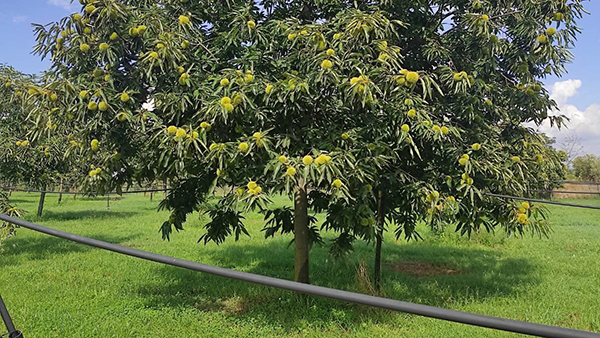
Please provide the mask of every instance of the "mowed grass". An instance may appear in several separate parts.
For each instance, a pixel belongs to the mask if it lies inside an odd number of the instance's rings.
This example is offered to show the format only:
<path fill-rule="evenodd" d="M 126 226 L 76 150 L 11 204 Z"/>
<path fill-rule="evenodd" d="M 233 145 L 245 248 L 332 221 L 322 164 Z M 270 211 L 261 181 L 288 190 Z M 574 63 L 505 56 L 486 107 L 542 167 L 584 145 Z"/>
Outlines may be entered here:
<path fill-rule="evenodd" d="M 395 313 L 314 297 L 306 297 L 283 291 L 162 265 L 92 248 L 19 228 L 16 236 L 6 241 L 0 252 L 0 291 L 16 324 L 28 338 L 69 337 L 435 337 L 515 337 L 519 335 L 404 314 Z M 407 243 L 387 237 L 383 248 L 384 272 L 384 295 L 391 298 L 465 311 L 585 330 L 600 331 L 600 211 L 551 206 L 551 221 L 554 231 L 550 239 L 531 238 L 507 239 L 502 233 L 477 235 L 469 240 L 459 237 L 450 230 L 436 235 L 423 228 L 424 241 Z M 205 219 L 197 214 L 190 217 L 185 231 L 173 235 L 170 243 L 161 239 L 158 228 L 168 214 L 155 211 L 160 194 L 152 202 L 141 194 L 110 201 L 111 209 L 106 211 L 106 198 L 74 200 L 68 195 L 59 206 L 56 195 L 49 195 L 43 218 L 35 218 L 38 194 L 13 193 L 13 202 L 30 212 L 24 217 L 47 226 L 122 245 L 208 264 L 287 279 L 293 278 L 293 250 L 289 247 L 290 235 L 264 240 L 262 215 L 248 214 L 247 223 L 252 236 L 236 242 L 231 238 L 222 246 L 197 244 Z M 311 253 L 311 276 L 313 284 L 364 293 L 364 280 L 356 274 L 361 261 L 372 269 L 373 245 L 359 242 L 354 253 L 345 261 L 333 261 L 328 256 L 326 248 L 314 247 Z M 600 198 L 575 201 L 600 207 Z M 282 197 L 277 203 L 288 203 Z"/>

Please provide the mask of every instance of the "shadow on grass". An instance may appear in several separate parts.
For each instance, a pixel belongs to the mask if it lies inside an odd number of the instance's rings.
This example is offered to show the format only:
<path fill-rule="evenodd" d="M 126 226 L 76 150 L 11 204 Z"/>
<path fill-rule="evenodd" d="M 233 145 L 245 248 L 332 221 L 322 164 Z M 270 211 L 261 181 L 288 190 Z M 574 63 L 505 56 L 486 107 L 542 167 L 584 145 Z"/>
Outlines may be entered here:
<path fill-rule="evenodd" d="M 382 322 L 394 320 L 386 311 L 373 311 L 364 307 L 316 297 L 305 297 L 289 292 L 167 266 L 158 266 L 156 270 L 156 281 L 139 289 L 139 293 L 146 298 L 147 306 L 157 308 L 167 307 L 186 308 L 195 308 L 201 311 L 219 311 L 231 316 L 251 319 L 292 330 L 299 328 L 307 321 L 316 324 L 334 321 L 343 327 L 352 326 L 367 316 L 368 320 Z M 386 245 L 384 252 L 384 264 L 394 264 L 399 261 L 424 263 L 447 267 L 460 273 L 444 275 L 417 276 L 391 270 L 384 267 L 383 275 L 384 295 L 389 298 L 448 308 L 467 302 L 481 302 L 494 297 L 506 297 L 522 289 L 524 285 L 538 284 L 535 266 L 526 260 L 505 257 L 500 251 L 430 245 L 422 243 L 418 245 Z M 210 264 L 258 274 L 287 279 L 293 279 L 293 249 L 287 247 L 287 241 L 268 241 L 263 245 L 238 245 L 221 248 L 212 246 L 197 248 L 209 257 Z M 372 248 L 363 244 L 348 262 L 333 262 L 327 259 L 327 249 L 317 247 L 311 251 L 311 282 L 316 285 L 362 293 L 356 273 L 359 260 L 372 262 Z M 370 274 L 373 267 L 369 264 Z"/>
<path fill-rule="evenodd" d="M 119 218 L 123 218 L 135 216 L 139 212 L 125 211 L 97 210 L 59 211 L 45 210 L 41 218 L 36 218 L 36 221 L 52 220 L 55 221 L 66 221 L 91 218 L 94 219 Z"/>
<path fill-rule="evenodd" d="M 16 236 L 6 241 L 0 254 L 0 267 L 20 264 L 23 259 L 28 261 L 60 259 L 60 257 L 66 254 L 91 251 L 96 249 L 95 248 L 63 239 L 44 235 L 41 237 L 20 237 L 19 233 L 25 231 L 31 231 L 29 229 L 19 228 Z M 113 243 L 124 243 L 138 236 L 133 235 L 124 237 L 108 236 L 96 236 L 95 239 Z"/>

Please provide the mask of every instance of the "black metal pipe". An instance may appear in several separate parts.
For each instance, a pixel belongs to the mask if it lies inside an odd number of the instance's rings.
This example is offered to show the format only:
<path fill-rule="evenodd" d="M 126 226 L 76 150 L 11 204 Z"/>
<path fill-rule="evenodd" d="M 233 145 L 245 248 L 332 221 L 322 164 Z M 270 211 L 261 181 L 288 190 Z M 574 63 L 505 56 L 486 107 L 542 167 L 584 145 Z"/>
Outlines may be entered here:
<path fill-rule="evenodd" d="M 171 190 L 171 189 L 166 188 L 168 189 L 152 189 L 148 190 L 126 191 L 121 192 L 124 194 L 140 193 L 149 192 L 163 192 Z"/>
<path fill-rule="evenodd" d="M 16 329 L 8 311 L 3 300 L 1 296 L 0 297 L 0 316 L 1 316 L 7 330 L 9 338 L 21 338 L 23 337 L 21 332 L 17 330 Z"/>
<path fill-rule="evenodd" d="M 575 191 L 570 191 L 550 190 L 529 190 L 532 192 L 542 192 L 560 194 L 573 194 L 592 195 L 600 195 L 600 191 L 591 192 Z"/>
<path fill-rule="evenodd" d="M 600 185 L 600 182 L 590 181 L 582 181 L 564 180 L 537 180 L 537 182 L 560 183 L 558 184 L 571 184 L 590 185 Z"/>
<path fill-rule="evenodd" d="M 505 195 L 489 193 L 482 193 L 487 196 L 508 199 L 527 201 L 545 204 L 549 204 L 563 206 L 582 208 L 600 210 L 600 207 L 596 206 L 583 205 L 577 204 L 558 202 L 538 199 L 534 199 L 525 197 L 521 197 Z"/>
<path fill-rule="evenodd" d="M 600 185 L 600 182 L 590 181 L 581 181 L 565 180 L 561 180 L 556 182 L 566 184 L 571 184 L 588 185 Z"/>
<path fill-rule="evenodd" d="M 33 192 L 38 193 L 57 194 L 76 194 L 75 192 L 57 191 L 34 190 L 23 189 L 6 187 L 0 187 L 0 189 L 7 190 L 22 192 L 32 193 Z"/>
<path fill-rule="evenodd" d="M 57 237 L 134 257 L 228 278 L 281 289 L 343 301 L 413 314 L 433 318 L 488 328 L 549 338 L 600 338 L 600 334 L 596 333 L 551 326 L 476 314 L 401 301 L 301 283 L 244 272 L 211 266 L 121 246 L 97 240 L 46 227 L 5 215 L 0 213 L 0 219 L 29 229 Z"/>
<path fill-rule="evenodd" d="M 31 193 L 32 192 L 40 193 L 55 194 L 67 194 L 74 195 L 81 194 L 81 192 L 75 192 L 55 191 L 33 190 L 29 190 L 13 188 L 5 187 L 0 187 L 0 189 L 7 190 L 25 192 Z M 159 189 L 141 190 L 124 191 L 120 193 L 122 194 L 131 194 L 151 192 L 163 192 L 171 190 L 172 189 L 165 188 L 167 189 Z M 117 194 L 116 192 L 112 192 L 113 194 Z M 94 194 L 93 191 L 92 194 Z"/>

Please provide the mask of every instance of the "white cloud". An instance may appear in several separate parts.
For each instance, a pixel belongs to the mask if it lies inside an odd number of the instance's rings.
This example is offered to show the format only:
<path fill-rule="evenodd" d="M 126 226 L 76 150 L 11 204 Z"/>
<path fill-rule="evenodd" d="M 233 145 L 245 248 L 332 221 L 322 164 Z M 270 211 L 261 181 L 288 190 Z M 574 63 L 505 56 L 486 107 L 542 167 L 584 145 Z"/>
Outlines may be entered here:
<path fill-rule="evenodd" d="M 595 103 L 582 110 L 569 102 L 570 99 L 577 95 L 577 91 L 582 85 L 582 81 L 577 79 L 571 79 L 554 83 L 550 91 L 551 98 L 555 100 L 560 110 L 549 112 L 549 115 L 565 115 L 571 120 L 566 123 L 567 127 L 560 130 L 555 127 L 551 127 L 547 121 L 537 129 L 549 135 L 556 138 L 558 147 L 567 137 L 575 135 L 579 138 L 584 152 L 600 155 L 600 104 Z"/>
<path fill-rule="evenodd" d="M 27 20 L 28 20 L 29 17 L 25 15 L 17 15 L 12 17 L 12 22 L 15 23 L 21 23 Z"/>
<path fill-rule="evenodd" d="M 74 9 L 74 5 L 71 0 L 47 0 L 48 4 L 56 6 L 61 7 L 69 11 L 71 11 Z"/>
<path fill-rule="evenodd" d="M 559 106 L 560 106 L 566 103 L 567 99 L 572 97 L 576 95 L 578 90 L 582 85 L 582 81 L 578 79 L 573 80 L 572 78 L 568 80 L 554 83 L 552 87 L 550 92 L 551 94 L 551 98 L 555 100 Z"/>

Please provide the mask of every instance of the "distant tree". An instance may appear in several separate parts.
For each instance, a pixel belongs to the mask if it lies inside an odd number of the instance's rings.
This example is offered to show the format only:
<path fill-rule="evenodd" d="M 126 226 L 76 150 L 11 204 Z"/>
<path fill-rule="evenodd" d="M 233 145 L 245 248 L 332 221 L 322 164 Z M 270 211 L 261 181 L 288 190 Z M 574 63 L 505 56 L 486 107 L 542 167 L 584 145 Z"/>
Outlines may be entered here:
<path fill-rule="evenodd" d="M 582 180 L 587 181 L 592 181 L 596 182 L 600 181 L 600 157 L 590 154 L 588 154 L 583 156 L 579 156 L 574 159 L 572 164 L 574 173 L 576 177 Z"/>
<path fill-rule="evenodd" d="M 565 155 L 565 162 L 568 168 L 572 168 L 573 162 L 578 156 L 580 156 L 583 150 L 583 146 L 581 144 L 581 140 L 577 133 L 573 132 L 567 135 L 560 143 L 559 148 L 564 151 Z"/>
<path fill-rule="evenodd" d="M 32 125 L 25 123 L 30 113 L 31 105 L 28 101 L 28 96 L 37 93 L 43 96 L 47 101 L 54 102 L 59 98 L 51 91 L 42 91 L 40 84 L 43 80 L 19 72 L 8 66 L 2 65 L 0 69 L 0 81 L 4 84 L 0 88 L 0 181 L 9 184 L 22 184 L 33 189 L 45 190 L 51 186 L 56 185 L 63 179 L 72 175 L 77 161 L 69 160 L 65 158 L 69 145 L 74 141 L 69 139 L 68 135 L 56 132 L 56 125 L 52 120 L 52 116 L 58 113 L 58 109 L 51 109 L 44 112 L 48 117 L 45 123 L 46 132 L 42 135 L 38 134 L 32 134 Z M 41 216 L 45 199 L 45 193 L 42 193 L 38 207 L 38 215 Z"/>

